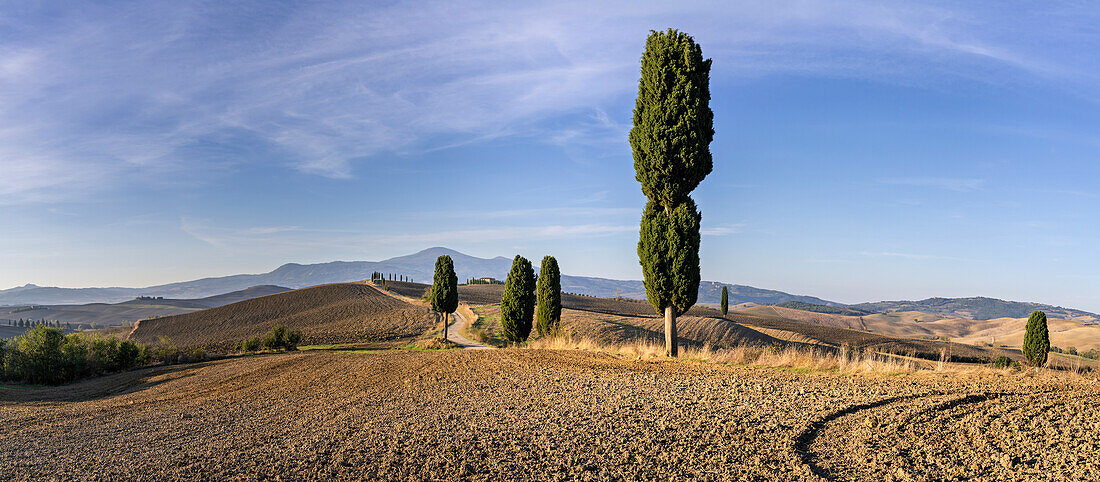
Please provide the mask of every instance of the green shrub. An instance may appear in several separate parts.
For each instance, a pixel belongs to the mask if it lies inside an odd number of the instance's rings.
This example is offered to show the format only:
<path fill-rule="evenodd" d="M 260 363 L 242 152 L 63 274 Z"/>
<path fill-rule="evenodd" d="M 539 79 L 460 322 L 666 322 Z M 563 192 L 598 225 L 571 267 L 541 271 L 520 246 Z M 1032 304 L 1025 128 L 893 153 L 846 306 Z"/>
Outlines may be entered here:
<path fill-rule="evenodd" d="M 269 349 L 274 350 L 285 349 L 289 351 L 297 350 L 297 346 L 301 339 L 301 334 L 298 332 L 292 332 L 284 325 L 277 325 L 270 330 L 263 338 L 263 346 Z"/>
<path fill-rule="evenodd" d="M 259 336 L 255 336 L 242 342 L 242 351 L 250 352 L 254 352 L 259 350 L 262 346 L 263 342 Z"/>
<path fill-rule="evenodd" d="M 142 359 L 142 347 L 136 343 L 128 340 L 119 343 L 118 348 L 118 358 L 117 358 L 120 368 L 126 369 L 141 365 Z"/>
<path fill-rule="evenodd" d="M 92 337 L 77 333 L 66 335 L 59 329 L 40 324 L 9 344 L 5 342 L 0 350 L 0 379 L 27 383 L 56 385 L 95 375 L 109 373 L 142 365 L 148 362 L 145 347 L 130 341 L 120 341 L 113 337 L 106 338 Z"/>
<path fill-rule="evenodd" d="M 108 372 L 113 372 L 118 370 L 120 366 L 118 359 L 118 340 L 115 338 L 101 338 L 97 337 L 92 339 L 92 356 L 96 363 L 96 367 L 97 371 Z"/>
<path fill-rule="evenodd" d="M 40 325 L 38 325 L 18 338 L 16 344 L 22 355 L 21 366 L 23 380 L 33 384 L 41 384 L 56 385 L 64 382 L 64 362 L 61 349 L 65 339 L 64 334 L 59 330 Z"/>
<path fill-rule="evenodd" d="M 159 362 L 169 364 L 177 363 L 181 361 L 181 352 L 170 338 L 163 336 L 159 336 L 157 341 L 149 351 L 150 359 L 155 362 Z"/>
<path fill-rule="evenodd" d="M 996 358 L 991 364 L 993 368 L 1003 369 L 1006 368 L 1019 368 L 1021 364 L 1005 355 L 1001 355 Z"/>

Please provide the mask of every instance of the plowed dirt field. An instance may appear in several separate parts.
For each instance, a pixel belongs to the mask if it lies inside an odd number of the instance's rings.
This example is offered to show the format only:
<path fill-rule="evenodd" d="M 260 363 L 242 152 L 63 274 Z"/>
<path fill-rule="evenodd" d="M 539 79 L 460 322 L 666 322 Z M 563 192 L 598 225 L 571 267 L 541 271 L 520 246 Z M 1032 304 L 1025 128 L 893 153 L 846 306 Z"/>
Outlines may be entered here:
<path fill-rule="evenodd" d="M 292 479 L 636 479 L 815 480 L 823 477 L 863 480 L 970 478 L 991 480 L 1100 478 L 1100 386 L 1093 380 L 1068 380 L 1046 376 L 942 374 L 930 371 L 904 375 L 849 375 L 726 366 L 686 361 L 636 361 L 582 351 L 507 350 L 351 353 L 315 352 L 245 357 L 191 365 L 147 369 L 90 380 L 59 388 L 0 389 L 0 479 Z"/>

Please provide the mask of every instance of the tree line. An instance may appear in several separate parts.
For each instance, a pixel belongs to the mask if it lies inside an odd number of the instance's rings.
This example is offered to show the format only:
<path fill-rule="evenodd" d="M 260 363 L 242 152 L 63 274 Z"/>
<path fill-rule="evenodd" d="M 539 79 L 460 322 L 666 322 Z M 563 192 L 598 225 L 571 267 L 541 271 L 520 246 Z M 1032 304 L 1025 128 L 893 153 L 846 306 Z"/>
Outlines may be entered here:
<path fill-rule="evenodd" d="M 121 341 L 114 337 L 102 337 L 76 333 L 66 335 L 61 329 L 39 325 L 12 340 L 0 340 L 0 379 L 35 384 L 56 385 L 91 376 L 120 371 L 149 363 L 154 356 L 146 346 L 127 340 Z"/>
<path fill-rule="evenodd" d="M 400 274 L 391 273 L 373 272 L 371 278 L 372 281 L 380 281 L 384 282 L 388 279 L 389 281 L 414 282 L 413 278 L 406 275 Z"/>
<path fill-rule="evenodd" d="M 46 326 L 60 328 L 63 326 L 67 329 L 72 330 L 72 323 L 67 322 L 65 323 L 55 320 L 38 319 L 38 320 L 20 318 L 19 320 L 11 319 L 6 320 L 8 326 L 26 328 L 30 328 L 38 326 Z"/>
<path fill-rule="evenodd" d="M 557 260 L 552 256 L 544 256 L 538 276 L 534 273 L 532 262 L 517 254 L 505 282 L 500 306 L 501 314 L 502 335 L 506 340 L 516 343 L 527 341 L 533 327 L 540 336 L 553 336 L 560 333 L 561 304 L 561 275 Z M 452 260 L 447 254 L 437 259 L 433 284 L 427 294 L 433 310 L 443 316 L 443 337 L 446 338 L 449 317 L 458 307 L 457 281 Z"/>

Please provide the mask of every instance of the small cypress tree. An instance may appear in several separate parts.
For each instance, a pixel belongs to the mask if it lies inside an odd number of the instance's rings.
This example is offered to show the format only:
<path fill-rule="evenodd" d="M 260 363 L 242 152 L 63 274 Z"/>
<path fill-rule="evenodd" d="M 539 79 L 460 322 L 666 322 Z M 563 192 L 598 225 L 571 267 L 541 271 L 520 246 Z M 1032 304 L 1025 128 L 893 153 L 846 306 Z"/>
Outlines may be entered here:
<path fill-rule="evenodd" d="M 1034 311 L 1030 316 L 1026 325 L 1026 329 L 1023 344 L 1023 352 L 1029 364 L 1036 367 L 1042 366 L 1046 363 L 1050 345 L 1046 314 L 1041 311 Z"/>
<path fill-rule="evenodd" d="M 501 302 L 501 316 L 502 334 L 505 339 L 514 342 L 522 342 L 527 340 L 531 331 L 535 305 L 535 277 L 532 265 L 529 260 L 518 255 L 514 259 L 513 264 L 506 280 Z"/>
<path fill-rule="evenodd" d="M 537 309 L 537 331 L 540 337 L 556 334 L 560 331 L 561 305 L 561 293 L 560 272 L 556 259 L 551 256 L 545 256 L 542 261 L 537 281 L 538 302 Z"/>
<path fill-rule="evenodd" d="M 713 138 L 713 113 L 710 108 L 709 75 L 712 60 L 703 58 L 701 48 L 689 35 L 669 28 L 667 32 L 651 31 L 641 61 L 641 72 L 632 128 L 629 134 L 637 180 L 649 200 L 643 212 L 637 252 L 642 266 L 647 297 L 657 312 L 665 317 L 666 355 L 674 357 L 679 353 L 675 318 L 688 310 L 697 300 L 700 277 L 699 256 L 701 215 L 689 195 L 713 169 L 709 145 Z"/>
<path fill-rule="evenodd" d="M 723 285 L 721 292 L 721 311 L 723 315 L 728 314 L 728 290 L 727 286 Z"/>
<path fill-rule="evenodd" d="M 444 324 L 443 333 L 443 339 L 447 338 L 447 325 L 449 321 L 449 314 L 454 312 L 457 308 L 458 301 L 457 280 L 453 265 L 453 261 L 449 255 L 443 255 L 437 258 L 431 294 L 431 301 L 432 309 L 442 315 Z"/>

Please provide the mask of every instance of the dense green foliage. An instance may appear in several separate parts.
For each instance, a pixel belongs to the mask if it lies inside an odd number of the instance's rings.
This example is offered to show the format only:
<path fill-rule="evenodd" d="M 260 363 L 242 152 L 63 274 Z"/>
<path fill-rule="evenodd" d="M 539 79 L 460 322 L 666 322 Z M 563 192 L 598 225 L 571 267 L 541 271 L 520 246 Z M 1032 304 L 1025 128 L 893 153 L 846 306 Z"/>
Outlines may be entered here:
<path fill-rule="evenodd" d="M 58 385 L 86 377 L 123 370 L 148 363 L 150 356 L 145 347 L 130 341 L 120 341 L 113 337 L 95 337 L 77 333 L 66 335 L 60 329 L 39 325 L 8 343 L 0 343 L 0 379 L 36 384 Z"/>
<path fill-rule="evenodd" d="M 775 306 L 806 311 L 828 314 L 832 314 L 850 316 L 864 316 L 874 314 L 869 312 L 845 307 L 840 307 L 816 304 L 808 303 L 797 301 L 786 302 L 775 304 Z"/>
<path fill-rule="evenodd" d="M 1030 316 L 1026 325 L 1023 346 L 1023 352 L 1029 364 L 1037 367 L 1042 366 L 1046 363 L 1050 345 L 1046 314 L 1041 311 L 1035 311 Z"/>
<path fill-rule="evenodd" d="M 241 347 L 242 351 L 251 352 L 260 350 L 263 344 L 263 340 L 259 336 L 255 336 L 246 340 L 241 343 Z"/>
<path fill-rule="evenodd" d="M 996 358 L 991 364 L 992 367 L 1001 369 L 1008 368 L 1019 368 L 1020 364 L 1014 360 L 1006 356 L 1002 355 Z"/>
<path fill-rule="evenodd" d="M 671 306 L 675 317 L 683 314 L 696 303 L 700 279 L 699 256 L 700 235 L 699 231 L 701 216 L 690 198 L 668 213 L 654 201 L 648 202 L 642 218 L 638 252 L 643 271 L 647 298 L 660 316 L 666 307 Z"/>
<path fill-rule="evenodd" d="M 502 334 L 505 339 L 514 342 L 522 342 L 527 340 L 531 331 L 536 299 L 535 288 L 535 277 L 532 265 L 529 260 L 517 255 L 514 259 L 513 264 L 506 280 L 501 302 L 501 318 Z"/>
<path fill-rule="evenodd" d="M 296 350 L 298 344 L 301 340 L 301 334 L 298 332 L 292 332 L 284 325 L 277 325 L 270 330 L 263 338 L 263 346 L 268 349 L 273 350 L 285 349 L 289 351 Z"/>
<path fill-rule="evenodd" d="M 560 330 L 560 323 L 562 306 L 561 301 L 561 277 L 559 267 L 555 258 L 551 256 L 545 256 L 542 261 L 537 281 L 537 331 L 540 337 L 557 334 Z"/>
<path fill-rule="evenodd" d="M 720 305 L 721 313 L 724 315 L 728 314 L 728 308 L 729 304 L 728 295 L 728 286 L 722 286 L 721 292 L 721 296 Z"/>
<path fill-rule="evenodd" d="M 713 137 L 713 114 L 709 106 L 709 75 L 711 59 L 704 60 L 699 46 L 689 35 L 670 29 L 665 32 L 650 32 L 641 62 L 641 75 L 630 137 L 637 180 L 648 199 L 641 222 L 638 253 L 643 270 L 647 298 L 660 315 L 670 306 L 675 317 L 683 313 L 697 302 L 699 280 L 699 231 L 701 216 L 689 195 L 713 169 L 709 145 Z M 675 332 L 671 333 L 670 355 L 675 353 Z"/>
<path fill-rule="evenodd" d="M 431 289 L 431 306 L 434 311 L 441 313 L 453 313 L 458 308 L 458 284 L 456 275 L 451 257 L 447 255 L 443 255 L 438 258 L 436 262 L 433 283 Z"/>
<path fill-rule="evenodd" d="M 647 39 L 645 51 L 641 60 L 641 75 L 631 131 L 628 136 L 632 147 L 637 180 L 641 183 L 643 193 L 651 200 L 664 207 L 674 207 L 686 201 L 689 195 L 712 170 L 712 158 L 708 147 L 713 138 L 713 114 L 710 108 L 709 75 L 712 60 L 702 58 L 701 47 L 687 34 L 670 29 L 665 32 L 652 31 Z"/>

